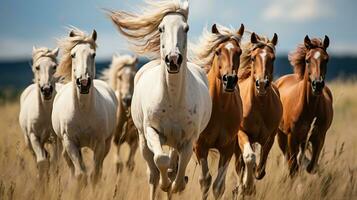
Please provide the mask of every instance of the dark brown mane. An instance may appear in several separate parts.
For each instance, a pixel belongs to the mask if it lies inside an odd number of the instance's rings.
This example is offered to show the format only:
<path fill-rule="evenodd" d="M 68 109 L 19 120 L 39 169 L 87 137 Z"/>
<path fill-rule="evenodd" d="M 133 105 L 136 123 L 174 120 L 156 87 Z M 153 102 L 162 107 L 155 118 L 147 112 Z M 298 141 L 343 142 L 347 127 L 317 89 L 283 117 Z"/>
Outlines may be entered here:
<path fill-rule="evenodd" d="M 296 50 L 290 53 L 289 54 L 288 58 L 290 62 L 290 63 L 293 67 L 294 73 L 298 75 L 301 79 L 304 75 L 305 71 L 305 57 L 309 50 L 306 48 L 304 44 L 299 44 L 296 49 Z M 323 50 L 323 44 L 321 39 L 317 38 L 313 38 L 312 40 L 311 38 L 312 48 L 312 49 L 317 48 L 322 48 Z"/>

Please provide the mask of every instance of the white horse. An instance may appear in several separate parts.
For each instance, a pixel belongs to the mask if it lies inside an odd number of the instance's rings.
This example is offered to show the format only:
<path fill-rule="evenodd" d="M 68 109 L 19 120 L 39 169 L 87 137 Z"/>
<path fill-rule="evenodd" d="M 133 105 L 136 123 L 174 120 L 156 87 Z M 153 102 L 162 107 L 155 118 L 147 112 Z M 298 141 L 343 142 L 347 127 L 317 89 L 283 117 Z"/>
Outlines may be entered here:
<path fill-rule="evenodd" d="M 110 88 L 104 81 L 99 80 L 95 80 L 95 59 L 96 45 L 95 41 L 97 37 L 95 29 L 90 37 L 76 28 L 70 32 L 69 37 L 65 38 L 58 43 L 63 51 L 63 56 L 56 74 L 64 78 L 67 82 L 57 94 L 54 101 L 52 116 L 52 122 L 54 130 L 57 135 L 61 140 L 64 148 L 63 155 L 72 172 L 78 180 L 86 181 L 86 174 L 81 152 L 81 147 L 88 147 L 93 150 L 94 160 L 94 170 L 91 177 L 95 184 L 101 176 L 103 162 L 110 148 L 111 143 L 111 139 L 115 129 L 117 102 L 114 92 Z"/>
<path fill-rule="evenodd" d="M 41 179 L 48 168 L 48 154 L 44 146 L 48 141 L 51 135 L 54 135 L 51 122 L 51 116 L 53 101 L 56 92 L 55 89 L 55 81 L 54 74 L 56 70 L 57 64 L 56 58 L 59 50 L 58 48 L 52 50 L 47 48 L 40 48 L 36 49 L 34 46 L 33 51 L 33 61 L 32 70 L 34 74 L 34 83 L 27 87 L 21 95 L 19 121 L 20 125 L 25 137 L 25 143 L 34 154 L 36 158 L 37 166 L 39 170 L 39 176 Z M 57 150 L 57 147 L 53 148 Z M 56 155 L 51 156 L 56 157 Z"/>
<path fill-rule="evenodd" d="M 151 199 L 155 197 L 156 187 L 160 180 L 161 190 L 168 191 L 169 197 L 171 193 L 183 191 L 187 182 L 185 171 L 192 154 L 192 146 L 206 126 L 210 118 L 212 104 L 208 89 L 208 81 L 204 71 L 197 65 L 187 62 L 187 33 L 189 29 L 187 22 L 189 7 L 187 1 L 181 2 L 177 0 L 163 0 L 161 1 L 145 1 L 149 4 L 144 7 L 141 14 L 135 14 L 122 11 L 110 13 L 111 19 L 117 26 L 120 32 L 130 40 L 136 53 L 154 56 L 158 59 L 150 62 L 140 69 L 135 78 L 135 84 L 132 102 L 132 118 L 139 132 L 139 141 L 142 154 L 148 165 Z M 177 153 L 179 156 L 177 172 L 172 183 L 168 174 L 171 161 L 175 161 Z M 167 145 L 175 150 L 169 155 L 163 151 L 162 145 Z M 173 164 L 174 172 L 177 164 Z"/>
<path fill-rule="evenodd" d="M 109 68 L 103 71 L 101 79 L 105 80 L 115 92 L 117 98 L 119 102 L 117 112 L 117 125 L 116 130 L 114 136 L 114 143 L 117 147 L 115 162 L 116 164 L 117 172 L 121 171 L 123 167 L 123 164 L 120 158 L 120 149 L 121 145 L 125 142 L 129 145 L 130 149 L 129 155 L 128 159 L 126 163 L 126 167 L 131 171 L 133 170 L 135 165 L 134 158 L 136 152 L 138 147 L 138 137 L 137 130 L 133 123 L 130 113 L 130 109 L 134 86 L 134 79 L 136 72 L 136 67 L 138 60 L 137 56 L 125 55 L 113 55 L 112 62 Z"/>

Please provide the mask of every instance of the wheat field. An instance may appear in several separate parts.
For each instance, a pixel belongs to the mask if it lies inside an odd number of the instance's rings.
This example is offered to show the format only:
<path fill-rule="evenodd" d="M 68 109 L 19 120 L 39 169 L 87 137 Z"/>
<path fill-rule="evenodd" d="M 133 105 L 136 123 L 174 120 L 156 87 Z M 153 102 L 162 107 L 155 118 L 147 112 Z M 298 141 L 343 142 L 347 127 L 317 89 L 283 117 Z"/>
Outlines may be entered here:
<path fill-rule="evenodd" d="M 135 158 L 136 164 L 135 170 L 131 173 L 125 169 L 118 176 L 115 171 L 114 158 L 114 145 L 105 161 L 102 180 L 95 186 L 89 184 L 84 187 L 78 187 L 75 180 L 70 177 L 69 170 L 62 159 L 57 165 L 51 165 L 49 180 L 40 183 L 36 175 L 37 169 L 33 158 L 28 149 L 25 148 L 23 137 L 18 124 L 19 102 L 5 102 L 0 105 L 0 200 L 11 199 L 63 199 L 67 200 L 76 199 L 94 199 L 149 199 L 149 188 L 147 183 L 146 166 L 138 150 Z M 287 169 L 280 151 L 275 143 L 269 156 L 265 179 L 256 182 L 256 193 L 248 199 L 357 199 L 357 137 L 356 132 L 357 120 L 357 81 L 335 81 L 329 84 L 334 94 L 334 107 L 335 111 L 333 124 L 327 134 L 323 151 L 320 158 L 318 173 L 313 176 L 301 171 L 298 177 L 291 179 L 287 176 Z M 174 196 L 174 199 L 200 199 L 201 195 L 198 179 L 200 171 L 193 156 L 186 172 L 190 179 L 186 188 L 183 193 Z M 234 160 L 233 158 L 227 174 L 226 191 L 222 199 L 232 199 L 232 190 L 236 183 L 236 177 L 233 167 Z M 215 178 L 217 165 L 217 156 L 213 154 L 210 158 L 210 167 L 211 173 Z M 91 151 L 84 148 L 85 162 L 90 173 L 92 165 Z M 126 145 L 121 152 L 122 158 L 126 159 L 128 148 Z M 158 199 L 166 199 L 166 194 L 160 191 L 157 195 Z M 212 191 L 208 199 L 213 199 Z"/>

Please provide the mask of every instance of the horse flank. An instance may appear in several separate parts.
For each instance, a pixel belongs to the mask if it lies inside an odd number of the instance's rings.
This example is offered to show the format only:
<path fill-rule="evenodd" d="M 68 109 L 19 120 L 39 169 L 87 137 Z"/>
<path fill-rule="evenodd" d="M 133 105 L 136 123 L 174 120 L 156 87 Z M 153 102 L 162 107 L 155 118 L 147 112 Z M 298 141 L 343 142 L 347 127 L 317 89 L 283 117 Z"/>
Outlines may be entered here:
<path fill-rule="evenodd" d="M 222 43 L 232 38 L 236 40 L 239 43 L 241 40 L 241 36 L 237 34 L 237 31 L 232 27 L 229 28 L 221 25 L 217 24 L 219 30 L 219 34 L 215 34 L 210 32 L 206 27 L 203 32 L 197 44 L 190 44 L 191 46 L 190 51 L 192 52 L 190 53 L 191 57 L 190 60 L 194 63 L 200 66 L 206 70 L 207 73 L 210 70 L 213 60 L 215 53 L 215 49 Z"/>
<path fill-rule="evenodd" d="M 259 38 L 259 42 L 255 44 L 254 44 L 249 41 L 241 45 L 242 53 L 241 57 L 240 58 L 240 66 L 238 72 L 238 77 L 239 81 L 242 81 L 250 77 L 251 73 L 252 64 L 251 55 L 254 49 L 259 47 L 266 46 L 270 47 L 273 51 L 275 51 L 275 47 L 269 40 L 266 36 L 258 36 Z"/>
<path fill-rule="evenodd" d="M 125 67 L 131 67 L 135 72 L 136 70 L 137 57 L 128 55 L 114 55 L 112 61 L 108 69 L 103 70 L 102 74 L 100 78 L 101 79 L 107 82 L 110 87 L 114 90 L 116 89 L 117 81 L 118 81 L 116 76 L 118 71 L 122 70 Z"/>
<path fill-rule="evenodd" d="M 65 37 L 57 41 L 60 48 L 62 51 L 62 58 L 59 64 L 58 68 L 56 72 L 55 77 L 60 77 L 64 83 L 66 83 L 70 81 L 72 76 L 72 65 L 71 50 L 78 44 L 83 43 L 87 43 L 91 45 L 94 50 L 97 46 L 95 42 L 91 36 L 75 27 L 71 27 L 72 32 L 73 30 L 74 36 L 72 37 Z"/>
<path fill-rule="evenodd" d="M 307 52 L 308 54 L 309 49 L 306 48 L 304 44 L 299 44 L 295 50 L 294 52 L 289 53 L 288 58 L 290 62 L 290 63 L 293 67 L 294 73 L 298 75 L 300 79 L 302 79 L 304 75 L 305 71 L 305 59 Z M 312 48 L 323 48 L 323 43 L 321 39 L 319 38 L 313 38 L 312 40 L 311 38 Z"/>
<path fill-rule="evenodd" d="M 123 11 L 113 11 L 109 10 L 108 14 L 114 24 L 115 24 L 119 31 L 121 33 L 127 38 L 130 44 L 131 49 L 137 54 L 146 56 L 153 59 L 156 59 L 160 57 L 160 32 L 158 31 L 158 27 L 165 16 L 170 13 L 179 13 L 183 15 L 187 22 L 188 14 L 188 8 L 186 8 L 184 3 L 179 0 L 163 0 L 157 1 L 149 0 L 145 0 L 146 5 L 142 6 L 137 13 L 130 13 Z"/>

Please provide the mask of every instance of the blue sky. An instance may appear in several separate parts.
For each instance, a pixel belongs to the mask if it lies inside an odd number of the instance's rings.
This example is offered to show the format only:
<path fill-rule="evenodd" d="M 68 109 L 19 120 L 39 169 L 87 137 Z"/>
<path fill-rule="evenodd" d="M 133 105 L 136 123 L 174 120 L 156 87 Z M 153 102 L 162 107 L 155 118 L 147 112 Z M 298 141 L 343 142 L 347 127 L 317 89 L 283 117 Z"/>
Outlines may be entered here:
<path fill-rule="evenodd" d="M 313 37 L 323 37 L 326 33 L 331 39 L 330 52 L 334 54 L 350 54 L 357 55 L 357 0 L 352 0 L 190 0 L 190 13 L 189 20 L 190 28 L 189 37 L 190 41 L 196 41 L 205 26 L 210 26 L 214 23 L 219 23 L 223 25 L 231 25 L 238 28 L 240 23 L 244 23 L 246 28 L 271 37 L 275 31 L 279 36 L 279 43 L 277 49 L 279 54 L 285 54 L 295 48 L 296 44 L 302 42 L 305 35 L 308 34 Z M 67 34 L 66 26 L 73 25 L 88 32 L 95 28 L 98 33 L 98 59 L 109 59 L 113 52 L 125 52 L 127 48 L 126 42 L 118 33 L 100 8 L 133 10 L 143 2 L 139 0 L 19 0 L 0 0 L 0 60 L 27 58 L 31 55 L 32 45 L 54 47 L 56 43 L 56 39 Z"/>

